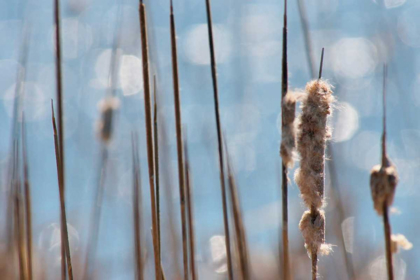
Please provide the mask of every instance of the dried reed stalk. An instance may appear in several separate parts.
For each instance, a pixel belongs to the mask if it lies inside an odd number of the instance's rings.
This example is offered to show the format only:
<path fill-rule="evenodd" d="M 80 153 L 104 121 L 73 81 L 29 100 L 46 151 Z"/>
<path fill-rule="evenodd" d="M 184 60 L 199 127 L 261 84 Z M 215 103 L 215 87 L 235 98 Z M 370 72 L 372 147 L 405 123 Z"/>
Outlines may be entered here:
<path fill-rule="evenodd" d="M 383 81 L 383 123 L 382 146 L 381 164 L 374 166 L 371 172 L 370 184 L 371 192 L 375 210 L 377 211 L 378 215 L 383 215 L 384 227 L 385 248 L 386 256 L 388 280 L 394 280 L 392 256 L 391 228 L 389 220 L 388 207 L 392 205 L 394 198 L 396 187 L 398 183 L 398 176 L 396 168 L 387 156 L 386 145 L 386 90 L 387 68 L 385 64 L 384 68 Z"/>
<path fill-rule="evenodd" d="M 213 30 L 211 8 L 210 0 L 206 0 L 206 8 L 208 31 L 209 42 L 210 56 L 212 79 L 213 88 L 214 94 L 214 98 L 215 116 L 217 133 L 218 149 L 219 161 L 220 179 L 222 200 L 224 225 L 226 246 L 227 261 L 228 279 L 231 280 L 233 279 L 233 272 L 231 251 L 230 238 L 229 222 L 227 208 L 227 203 L 225 182 L 223 153 L 222 142 L 221 122 L 220 119 L 219 104 L 216 62 L 213 35 Z"/>
<path fill-rule="evenodd" d="M 56 69 L 57 96 L 58 108 L 58 139 L 59 145 L 58 145 L 60 157 L 59 157 L 61 173 L 59 186 L 60 192 L 60 197 L 62 221 L 61 229 L 62 235 L 62 244 L 64 242 L 64 248 L 62 248 L 62 255 L 64 252 L 66 256 L 67 270 L 69 280 L 73 280 L 73 275 L 70 248 L 68 237 L 67 222 L 65 206 L 65 160 L 64 137 L 65 133 L 64 129 L 63 110 L 63 97 L 62 74 L 62 70 L 61 66 L 62 62 L 61 53 L 61 31 L 60 8 L 60 0 L 54 0 L 54 18 L 56 27 L 55 30 L 55 37 L 56 59 L 55 63 Z M 64 273 L 64 268 L 62 268 L 62 272 Z"/>
<path fill-rule="evenodd" d="M 154 161 L 153 148 L 153 135 L 151 111 L 150 89 L 149 70 L 148 38 L 147 31 L 147 27 L 146 8 L 143 0 L 140 0 L 139 11 L 142 53 L 143 73 L 144 98 L 145 110 L 145 123 L 146 129 L 147 151 L 149 179 L 151 198 L 152 224 L 152 231 L 155 267 L 155 276 L 157 280 L 161 280 L 161 268 L 159 252 L 158 240 L 156 204 L 154 181 L 154 166 L 153 159 Z"/>
<path fill-rule="evenodd" d="M 25 119 L 22 113 L 22 147 L 23 165 L 24 181 L 25 203 L 25 210 L 26 244 L 27 266 L 27 276 L 28 280 L 32 280 L 33 271 L 32 266 L 32 230 L 31 197 L 29 176 L 29 172 L 27 152 L 26 129 Z"/>
<path fill-rule="evenodd" d="M 178 173 L 180 197 L 180 205 L 182 229 L 182 239 L 183 257 L 184 279 L 189 279 L 188 268 L 188 253 L 187 226 L 185 204 L 185 187 L 183 155 L 182 138 L 182 132 L 181 105 L 179 87 L 178 65 L 177 56 L 176 35 L 175 22 L 172 1 L 170 3 L 170 30 L 171 42 L 172 64 L 174 95 L 175 119 L 176 135 L 177 147 L 178 169 Z"/>
<path fill-rule="evenodd" d="M 227 163 L 228 173 L 228 186 L 231 202 L 235 231 L 237 244 L 237 248 L 239 253 L 239 263 L 241 275 L 243 280 L 249 280 L 251 276 L 250 274 L 249 263 L 248 248 L 246 238 L 245 228 L 244 226 L 240 204 L 239 196 L 236 183 L 234 178 L 234 174 L 230 163 L 230 159 L 226 143 L 225 141 L 225 150 Z"/>
<path fill-rule="evenodd" d="M 157 219 L 158 244 L 159 262 L 162 267 L 161 252 L 161 222 L 160 217 L 161 219 L 160 200 L 160 188 L 159 165 L 159 154 L 158 121 L 157 117 L 158 113 L 157 106 L 157 91 L 156 76 L 154 76 L 154 111 L 153 109 L 154 115 L 153 119 L 154 151 L 154 159 L 155 177 L 156 197 Z M 163 268 L 161 268 L 162 272 L 162 278 L 164 278 L 163 273 Z"/>
<path fill-rule="evenodd" d="M 51 119 L 53 127 L 54 141 L 55 155 L 55 159 L 57 170 L 58 188 L 59 192 L 60 204 L 60 232 L 61 240 L 65 239 L 64 223 L 65 217 L 63 214 L 63 204 L 61 199 L 63 190 L 62 185 L 63 180 L 62 179 L 62 173 L 60 153 L 60 144 L 58 139 L 57 126 L 55 119 L 54 110 L 54 106 L 52 98 L 51 101 Z M 66 265 L 66 246 L 61 241 L 61 279 L 66 280 L 66 272 L 67 274 Z"/>
<path fill-rule="evenodd" d="M 188 230 L 189 240 L 190 262 L 190 268 L 191 276 L 192 280 L 196 280 L 197 278 L 196 266 L 195 255 L 195 238 L 194 229 L 193 206 L 193 202 L 192 189 L 191 185 L 192 183 L 190 174 L 190 170 L 188 150 L 186 136 L 187 134 L 184 128 L 184 153 L 185 165 L 186 187 L 186 195 L 188 214 Z"/>
<path fill-rule="evenodd" d="M 140 280 L 144 280 L 143 267 L 142 255 L 141 234 L 141 215 L 140 211 L 141 195 L 141 175 L 139 166 L 138 149 L 138 137 L 132 132 L 132 151 L 133 189 L 133 212 L 134 224 L 135 262 L 136 272 L 135 270 L 136 279 Z"/>
<path fill-rule="evenodd" d="M 287 167 L 292 161 L 292 152 L 295 147 L 295 137 L 293 127 L 294 127 L 295 111 L 295 102 L 292 102 L 291 107 L 285 100 L 288 89 L 288 72 L 287 49 L 287 0 L 284 0 L 283 46 L 282 53 L 282 94 L 281 99 L 282 121 L 282 139 L 280 153 L 282 157 L 282 233 L 283 255 L 283 279 L 288 280 L 290 279 L 289 249 L 288 226 L 288 188 Z"/>

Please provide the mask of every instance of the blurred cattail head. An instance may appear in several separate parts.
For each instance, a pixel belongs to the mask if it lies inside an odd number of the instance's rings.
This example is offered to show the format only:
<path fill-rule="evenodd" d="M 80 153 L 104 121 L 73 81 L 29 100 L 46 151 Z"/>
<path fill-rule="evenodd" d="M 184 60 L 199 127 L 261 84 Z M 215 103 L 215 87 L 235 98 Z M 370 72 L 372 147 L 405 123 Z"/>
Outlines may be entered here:
<path fill-rule="evenodd" d="M 282 138 L 280 150 L 280 154 L 285 165 L 290 168 L 293 167 L 294 161 L 294 152 L 296 145 L 295 117 L 295 112 L 296 102 L 300 94 L 291 92 L 288 92 L 283 99 L 282 106 Z"/>
<path fill-rule="evenodd" d="M 110 140 L 112 136 L 113 123 L 113 119 L 115 111 L 119 108 L 120 102 L 118 98 L 114 97 L 105 97 L 107 98 L 101 100 L 98 105 L 99 109 L 101 113 L 101 119 L 98 123 L 98 130 L 101 140 L 107 144 Z"/>
<path fill-rule="evenodd" d="M 378 214 L 381 215 L 383 214 L 383 206 L 385 202 L 388 207 L 392 205 L 394 199 L 395 191 L 398 181 L 398 176 L 396 168 L 387 157 L 384 165 L 378 165 L 374 166 L 371 172 L 370 184 L 372 197 L 374 203 L 374 207 Z"/>

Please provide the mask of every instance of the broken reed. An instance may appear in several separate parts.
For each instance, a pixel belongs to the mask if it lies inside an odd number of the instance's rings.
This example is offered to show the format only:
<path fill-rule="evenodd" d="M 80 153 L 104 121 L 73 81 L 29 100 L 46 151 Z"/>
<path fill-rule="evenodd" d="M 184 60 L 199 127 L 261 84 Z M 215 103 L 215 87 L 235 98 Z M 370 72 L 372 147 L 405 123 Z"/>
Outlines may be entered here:
<path fill-rule="evenodd" d="M 175 124 L 176 132 L 177 156 L 180 199 L 181 222 L 182 230 L 182 243 L 183 259 L 184 279 L 189 279 L 188 275 L 188 259 L 187 228 L 185 201 L 185 188 L 183 155 L 182 130 L 181 110 L 179 86 L 178 65 L 177 55 L 176 36 L 175 21 L 172 0 L 170 3 L 170 32 L 171 46 L 172 68 L 173 79 L 174 97 Z"/>
<path fill-rule="evenodd" d="M 293 133 L 294 119 L 294 110 L 295 104 L 289 106 L 285 103 L 285 99 L 288 89 L 288 72 L 287 49 L 287 0 L 284 0 L 284 11 L 283 34 L 282 59 L 282 86 L 281 103 L 282 125 L 282 138 L 280 152 L 282 159 L 282 228 L 283 260 L 283 279 L 288 280 L 290 279 L 289 251 L 288 224 L 288 189 L 287 166 L 290 166 L 292 161 L 292 151 L 295 146 L 295 136 Z M 291 129 L 286 130 L 285 128 L 289 125 L 291 120 Z M 293 116 L 292 118 L 287 118 L 289 114 Z M 291 106 L 293 110 L 289 110 Z"/>
<path fill-rule="evenodd" d="M 232 254 L 231 253 L 230 236 L 229 223 L 227 205 L 226 191 L 225 182 L 225 171 L 223 156 L 222 137 L 220 116 L 219 103 L 216 62 L 215 51 L 213 36 L 213 30 L 210 0 L 206 0 L 206 10 L 208 30 L 209 46 L 210 54 L 211 70 L 214 99 L 215 117 L 216 123 L 218 148 L 219 164 L 221 191 L 223 211 L 223 216 L 225 236 L 225 243 L 226 247 L 227 261 L 228 279 L 233 280 Z"/>
<path fill-rule="evenodd" d="M 151 199 L 152 227 L 152 233 L 155 269 L 155 276 L 157 280 L 161 280 L 161 268 L 159 252 L 158 237 L 156 202 L 154 180 L 154 169 L 153 133 L 151 111 L 150 89 L 149 58 L 147 27 L 146 7 L 143 0 L 140 0 L 139 8 L 140 31 L 143 69 L 143 84 L 144 94 L 145 116 L 146 136 L 149 180 Z"/>

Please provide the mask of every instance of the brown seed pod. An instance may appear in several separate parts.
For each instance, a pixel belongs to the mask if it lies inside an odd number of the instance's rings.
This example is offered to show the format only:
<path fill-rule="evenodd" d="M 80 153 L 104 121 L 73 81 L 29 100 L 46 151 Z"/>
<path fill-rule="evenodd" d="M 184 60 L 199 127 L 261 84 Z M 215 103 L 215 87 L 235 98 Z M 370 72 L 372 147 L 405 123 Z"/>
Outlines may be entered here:
<path fill-rule="evenodd" d="M 386 160 L 386 164 L 382 166 L 383 165 L 378 165 L 374 166 L 371 172 L 370 184 L 372 197 L 374 204 L 375 209 L 379 215 L 383 215 L 383 206 L 385 201 L 389 208 L 392 204 L 394 199 L 395 191 L 398 181 L 398 176 L 396 168 L 387 158 Z"/>
<path fill-rule="evenodd" d="M 119 103 L 120 105 L 119 99 L 115 97 L 108 97 L 100 101 L 99 105 L 99 109 L 101 113 L 101 119 L 98 124 L 98 128 L 100 139 L 106 143 L 108 143 L 112 137 L 113 121 L 115 111 L 119 108 Z"/>
<path fill-rule="evenodd" d="M 331 251 L 331 245 L 325 243 L 325 216 L 324 211 L 320 210 L 320 211 L 316 210 L 315 217 L 309 210 L 304 212 L 304 213 L 299 224 L 299 229 L 301 230 L 304 240 L 305 244 L 305 248 L 307 249 L 309 257 L 311 257 L 313 252 L 319 253 L 322 255 L 328 255 Z"/>

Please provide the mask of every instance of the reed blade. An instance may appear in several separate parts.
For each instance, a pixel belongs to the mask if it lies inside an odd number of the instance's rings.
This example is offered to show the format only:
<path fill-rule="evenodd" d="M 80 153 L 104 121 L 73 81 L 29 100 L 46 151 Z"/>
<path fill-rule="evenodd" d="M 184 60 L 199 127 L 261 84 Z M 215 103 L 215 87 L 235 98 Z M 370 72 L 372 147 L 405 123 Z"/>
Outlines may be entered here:
<path fill-rule="evenodd" d="M 146 7 L 142 0 L 140 2 L 139 9 L 140 29 L 142 54 L 143 72 L 144 99 L 145 109 L 145 121 L 146 131 L 147 151 L 148 165 L 149 179 L 151 198 L 152 223 L 154 259 L 155 263 L 155 276 L 157 280 L 161 280 L 161 265 L 159 261 L 160 257 L 159 256 L 158 239 L 156 202 L 154 180 L 154 167 L 153 134 L 151 110 L 150 86 L 149 73 L 149 57 L 147 27 Z"/>
<path fill-rule="evenodd" d="M 219 104 L 218 88 L 217 77 L 216 61 L 213 36 L 212 17 L 210 0 L 206 0 L 206 9 L 210 52 L 211 69 L 214 98 L 215 115 L 217 132 L 218 150 L 219 159 L 220 179 L 222 200 L 223 212 L 224 229 L 225 233 L 227 261 L 228 279 L 231 280 L 233 279 L 233 272 L 231 250 L 230 241 L 229 218 L 228 220 L 227 204 L 224 169 L 225 170 L 223 157 L 222 144 L 222 139 L 221 126 Z"/>
<path fill-rule="evenodd" d="M 132 159 L 133 181 L 133 207 L 134 229 L 135 257 L 136 275 L 136 279 L 140 280 L 144 280 L 143 267 L 142 255 L 141 232 L 141 214 L 140 210 L 141 198 L 141 175 L 139 166 L 138 153 L 137 146 L 138 148 L 137 139 L 137 135 L 134 133 L 132 133 Z"/>
<path fill-rule="evenodd" d="M 25 206 L 25 210 L 26 244 L 27 266 L 27 274 L 28 280 L 32 280 L 33 275 L 32 268 L 32 216 L 31 195 L 29 175 L 29 171 L 27 151 L 26 131 L 26 127 L 24 115 L 22 113 L 22 149 L 24 177 Z"/>
<path fill-rule="evenodd" d="M 55 33 L 55 45 L 56 53 L 55 61 L 57 90 L 56 94 L 58 106 L 58 145 L 60 157 L 59 157 L 61 173 L 59 186 L 60 190 L 60 198 L 62 221 L 63 224 L 61 229 L 64 233 L 62 240 L 64 240 L 64 249 L 66 256 L 67 271 L 69 280 L 73 280 L 73 275 L 71 257 L 70 248 L 68 239 L 67 222 L 65 206 L 65 156 L 64 137 L 65 133 L 63 115 L 64 117 L 63 107 L 63 103 L 62 66 L 61 30 L 60 4 L 60 0 L 54 0 L 54 11 Z"/>
<path fill-rule="evenodd" d="M 63 177 L 61 162 L 62 164 L 61 158 L 58 135 L 55 116 L 54 111 L 53 100 L 51 100 L 52 120 L 53 131 L 55 152 L 56 160 L 56 165 L 58 181 L 59 192 L 60 208 L 60 230 L 61 240 L 64 240 L 64 242 L 61 242 L 61 276 L 62 280 L 66 280 L 67 270 L 66 264 L 67 258 L 66 242 L 67 230 L 67 226 L 65 214 L 65 203 L 63 194 L 63 190 L 62 181 L 63 183 L 62 175 Z"/>
<path fill-rule="evenodd" d="M 288 280 L 290 279 L 289 249 L 288 226 L 288 189 L 287 168 L 284 162 L 282 161 L 282 224 L 282 241 L 283 247 L 282 251 L 283 255 L 283 279 Z M 287 0 L 284 0 L 284 16 L 283 35 L 282 58 L 282 92 L 281 99 L 282 121 L 282 133 L 283 133 L 285 124 L 284 115 L 284 99 L 287 93 L 288 89 L 288 69 L 287 46 L 287 35 L 288 37 L 287 28 Z"/>
<path fill-rule="evenodd" d="M 234 180 L 234 175 L 230 161 L 229 153 L 227 147 L 226 142 L 224 142 L 226 157 L 228 173 L 228 186 L 230 197 L 234 224 L 236 237 L 237 247 L 239 254 L 239 262 L 241 274 L 243 280 L 249 280 L 251 276 L 250 273 L 249 262 L 248 247 L 246 239 L 245 227 L 244 226 L 240 204 L 239 196 L 235 179 Z"/>
<path fill-rule="evenodd" d="M 190 264 L 190 268 L 191 276 L 192 280 L 196 280 L 197 278 L 196 264 L 195 255 L 195 240 L 194 227 L 193 206 L 192 183 L 190 173 L 190 168 L 188 150 L 186 136 L 187 134 L 185 129 L 184 132 L 184 156 L 185 164 L 186 198 L 187 203 L 188 223 L 189 246 Z"/>
<path fill-rule="evenodd" d="M 183 263 L 184 273 L 184 279 L 189 279 L 188 267 L 188 263 L 187 222 L 185 202 L 185 185 L 183 156 L 182 129 L 181 110 L 179 86 L 178 65 L 177 56 L 176 35 L 175 22 L 172 3 L 171 1 L 170 26 L 172 62 L 173 83 L 174 91 L 174 103 L 176 135 L 177 148 L 178 176 L 179 181 L 180 201 L 181 220 L 182 232 Z"/>

